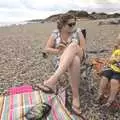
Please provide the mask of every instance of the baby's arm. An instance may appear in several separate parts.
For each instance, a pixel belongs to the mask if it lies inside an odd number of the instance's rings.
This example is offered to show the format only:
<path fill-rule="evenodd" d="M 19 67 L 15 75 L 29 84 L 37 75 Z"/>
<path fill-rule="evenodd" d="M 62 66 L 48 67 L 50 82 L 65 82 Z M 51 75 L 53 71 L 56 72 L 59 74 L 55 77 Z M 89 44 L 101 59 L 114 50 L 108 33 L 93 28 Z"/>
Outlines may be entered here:
<path fill-rule="evenodd" d="M 113 54 L 110 58 L 109 61 L 109 63 L 113 63 L 120 62 L 120 56 L 118 55 Z"/>
<path fill-rule="evenodd" d="M 116 63 L 116 56 L 115 55 L 111 55 L 110 59 L 108 61 L 109 64 L 113 64 Z"/>

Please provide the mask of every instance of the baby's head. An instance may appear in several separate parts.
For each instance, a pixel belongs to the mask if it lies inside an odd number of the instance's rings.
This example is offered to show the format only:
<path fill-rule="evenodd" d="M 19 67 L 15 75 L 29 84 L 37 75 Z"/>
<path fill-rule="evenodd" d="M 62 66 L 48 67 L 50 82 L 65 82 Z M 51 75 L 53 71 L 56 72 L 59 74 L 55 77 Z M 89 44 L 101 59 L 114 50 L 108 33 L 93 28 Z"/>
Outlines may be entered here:
<path fill-rule="evenodd" d="M 120 33 L 117 37 L 117 42 L 114 46 L 114 49 L 120 49 Z"/>

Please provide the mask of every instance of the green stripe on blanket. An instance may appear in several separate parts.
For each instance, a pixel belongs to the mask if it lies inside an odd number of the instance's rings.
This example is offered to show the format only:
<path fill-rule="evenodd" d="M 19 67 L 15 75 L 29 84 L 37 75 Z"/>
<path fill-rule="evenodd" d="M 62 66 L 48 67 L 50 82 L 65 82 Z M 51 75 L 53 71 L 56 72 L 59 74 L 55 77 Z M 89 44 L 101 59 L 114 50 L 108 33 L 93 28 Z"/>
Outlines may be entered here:
<path fill-rule="evenodd" d="M 45 102 L 53 106 L 50 113 L 48 117 L 47 116 L 47 120 L 79 120 L 80 118 L 78 119 L 74 116 L 70 114 L 67 110 L 64 105 L 64 92 L 58 96 L 53 95 L 49 94 L 46 94 L 40 91 L 34 91 L 34 92 L 18 94 L 7 96 L 0 96 L 0 120 L 26 120 L 23 116 L 26 114 L 31 107 L 41 102 Z M 53 98 L 54 96 L 54 99 L 51 98 Z"/>

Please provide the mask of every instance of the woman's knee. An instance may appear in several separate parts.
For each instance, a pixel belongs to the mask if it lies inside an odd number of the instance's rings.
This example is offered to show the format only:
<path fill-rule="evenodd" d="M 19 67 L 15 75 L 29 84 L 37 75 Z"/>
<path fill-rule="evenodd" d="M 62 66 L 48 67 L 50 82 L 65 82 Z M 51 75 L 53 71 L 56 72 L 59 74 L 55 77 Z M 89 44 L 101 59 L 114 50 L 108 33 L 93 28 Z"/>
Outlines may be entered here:
<path fill-rule="evenodd" d="M 76 43 L 71 43 L 69 46 L 70 50 L 75 51 L 78 56 L 81 57 L 83 56 L 83 51 L 81 47 L 80 49 L 80 46 Z"/>
<path fill-rule="evenodd" d="M 78 50 L 79 45 L 76 43 L 72 43 L 68 45 L 68 48 Z"/>

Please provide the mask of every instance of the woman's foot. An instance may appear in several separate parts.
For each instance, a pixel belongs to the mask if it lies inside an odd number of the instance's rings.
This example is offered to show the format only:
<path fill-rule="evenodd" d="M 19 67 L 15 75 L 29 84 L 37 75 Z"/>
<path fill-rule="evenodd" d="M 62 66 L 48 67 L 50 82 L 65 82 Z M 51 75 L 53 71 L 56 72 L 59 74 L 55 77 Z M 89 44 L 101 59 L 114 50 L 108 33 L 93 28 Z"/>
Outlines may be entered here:
<path fill-rule="evenodd" d="M 74 105 L 72 107 L 72 112 L 77 115 L 79 115 L 77 116 L 81 115 L 82 111 L 81 113 L 80 105 L 79 107 Z"/>
<path fill-rule="evenodd" d="M 72 102 L 72 111 L 76 114 L 80 115 L 81 113 L 80 105 L 79 98 L 74 98 Z"/>
<path fill-rule="evenodd" d="M 74 105 L 72 107 L 72 113 L 81 118 L 83 119 L 81 120 L 86 120 L 84 116 L 82 115 L 82 111 L 81 110 L 79 105 L 79 107 Z"/>
<path fill-rule="evenodd" d="M 46 93 L 53 94 L 51 93 L 55 93 L 54 88 L 55 90 L 55 81 L 56 80 L 52 79 L 52 76 L 51 78 L 45 81 L 43 82 L 45 83 L 40 83 L 36 85 L 33 86 L 33 88 L 37 90 L 41 90 Z"/>

